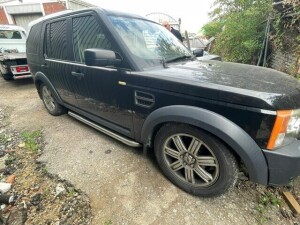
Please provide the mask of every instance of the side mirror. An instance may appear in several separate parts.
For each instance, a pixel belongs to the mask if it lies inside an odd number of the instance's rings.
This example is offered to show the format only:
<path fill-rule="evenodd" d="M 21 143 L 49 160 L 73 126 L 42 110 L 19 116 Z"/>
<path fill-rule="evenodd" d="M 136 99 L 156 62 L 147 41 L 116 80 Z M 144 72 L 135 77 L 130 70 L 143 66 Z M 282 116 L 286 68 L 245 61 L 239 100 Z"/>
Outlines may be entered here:
<path fill-rule="evenodd" d="M 195 49 L 193 50 L 193 54 L 197 57 L 202 57 L 204 54 L 204 50 L 200 48 Z"/>
<path fill-rule="evenodd" d="M 110 50 L 98 49 L 86 49 L 85 51 L 84 49 L 85 64 L 89 66 L 112 66 L 118 65 L 121 61 L 121 59 L 117 59 L 115 52 Z"/>

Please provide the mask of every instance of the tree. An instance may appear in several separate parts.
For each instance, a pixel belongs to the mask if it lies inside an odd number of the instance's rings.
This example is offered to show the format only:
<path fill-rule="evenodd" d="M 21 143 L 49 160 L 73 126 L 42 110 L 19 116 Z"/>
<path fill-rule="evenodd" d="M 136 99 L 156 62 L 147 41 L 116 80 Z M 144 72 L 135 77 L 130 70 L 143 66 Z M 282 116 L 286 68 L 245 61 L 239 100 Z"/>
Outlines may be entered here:
<path fill-rule="evenodd" d="M 210 37 L 215 35 L 216 41 L 213 51 L 215 53 L 221 55 L 224 60 L 229 61 L 243 63 L 255 63 L 263 42 L 265 28 L 267 19 L 272 8 L 272 0 L 216 0 L 213 4 L 213 10 L 210 15 L 213 21 L 205 25 L 202 29 L 204 34 Z"/>

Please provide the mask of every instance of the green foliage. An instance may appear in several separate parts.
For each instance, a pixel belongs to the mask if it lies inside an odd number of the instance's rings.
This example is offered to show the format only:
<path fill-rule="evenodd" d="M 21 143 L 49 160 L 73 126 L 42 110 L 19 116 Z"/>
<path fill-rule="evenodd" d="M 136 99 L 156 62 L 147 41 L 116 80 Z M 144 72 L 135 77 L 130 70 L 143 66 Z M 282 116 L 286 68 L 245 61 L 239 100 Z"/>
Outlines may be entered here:
<path fill-rule="evenodd" d="M 104 225 L 112 225 L 112 220 L 110 219 L 106 221 L 105 220 Z"/>
<path fill-rule="evenodd" d="M 267 222 L 268 220 L 267 214 L 268 209 L 274 206 L 279 207 L 280 207 L 281 203 L 281 199 L 278 195 L 278 194 L 270 192 L 265 192 L 267 193 L 260 194 L 258 198 L 258 204 L 256 208 L 259 214 L 259 218 L 258 219 L 261 225 Z"/>
<path fill-rule="evenodd" d="M 29 150 L 34 151 L 32 152 L 37 152 L 39 148 L 38 138 L 40 138 L 42 134 L 43 133 L 39 130 L 37 130 L 32 132 L 26 131 L 22 132 L 22 137 L 25 143 L 25 147 Z"/>
<path fill-rule="evenodd" d="M 243 63 L 255 63 L 262 45 L 264 37 L 264 33 L 268 16 L 272 6 L 272 0 L 262 0 L 258 1 L 252 0 L 216 0 L 214 3 L 215 8 L 211 14 L 211 16 L 215 17 L 215 20 L 205 25 L 202 29 L 205 35 L 212 35 L 216 37 L 215 45 L 213 49 L 213 53 L 221 55 L 224 60 L 227 61 Z"/>
<path fill-rule="evenodd" d="M 5 145 L 9 143 L 10 139 L 10 137 L 6 134 L 0 134 L 0 144 L 4 144 Z"/>
<path fill-rule="evenodd" d="M 5 161 L 5 165 L 10 165 L 14 163 L 17 159 L 15 156 L 11 155 L 9 155 L 9 156 Z"/>
<path fill-rule="evenodd" d="M 76 193 L 76 191 L 74 187 L 69 187 L 68 186 L 67 191 L 68 196 L 73 197 Z"/>
<path fill-rule="evenodd" d="M 275 33 L 272 37 L 273 41 L 273 45 L 272 46 L 274 50 L 278 50 L 284 54 L 295 55 L 295 62 L 289 65 L 289 68 L 283 66 L 282 71 L 299 78 L 300 74 L 299 72 L 300 70 L 300 25 L 300 0 L 286 0 L 285 7 L 289 10 L 284 12 L 278 12 L 275 16 L 275 18 L 273 22 L 273 26 Z M 293 15 L 291 16 L 285 16 L 287 15 Z"/>
<path fill-rule="evenodd" d="M 41 170 L 40 170 L 43 175 L 45 176 L 49 173 L 47 168 L 46 165 L 42 165 Z"/>
<path fill-rule="evenodd" d="M 205 36 L 209 38 L 217 36 L 218 34 L 222 32 L 222 29 L 224 25 L 224 21 L 213 21 L 203 26 L 201 30 Z"/>
<path fill-rule="evenodd" d="M 278 208 L 281 204 L 281 200 L 277 195 L 270 192 L 268 192 L 263 194 L 262 193 L 259 197 L 259 200 L 258 201 L 259 205 L 262 205 L 267 207 L 271 205 L 278 206 Z"/>

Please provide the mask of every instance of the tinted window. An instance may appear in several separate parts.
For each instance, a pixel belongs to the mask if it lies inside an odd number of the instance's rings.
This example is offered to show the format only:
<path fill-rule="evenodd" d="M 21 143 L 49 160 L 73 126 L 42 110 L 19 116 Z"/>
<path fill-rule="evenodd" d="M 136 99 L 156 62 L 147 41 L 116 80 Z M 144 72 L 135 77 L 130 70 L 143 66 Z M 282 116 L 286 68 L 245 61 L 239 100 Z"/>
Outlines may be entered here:
<path fill-rule="evenodd" d="M 52 58 L 58 59 L 67 60 L 67 44 L 66 25 L 66 21 L 64 20 L 65 21 L 60 21 L 49 24 L 47 24 L 46 29 L 46 53 L 47 57 Z"/>
<path fill-rule="evenodd" d="M 83 17 L 77 17 L 73 19 L 73 35 L 74 51 L 74 55 L 75 61 L 80 62 L 84 62 L 84 50 L 90 48 L 98 48 L 112 50 L 112 46 L 110 42 L 106 36 L 103 29 L 102 25 L 96 21 L 96 19 L 92 16 L 85 16 Z"/>

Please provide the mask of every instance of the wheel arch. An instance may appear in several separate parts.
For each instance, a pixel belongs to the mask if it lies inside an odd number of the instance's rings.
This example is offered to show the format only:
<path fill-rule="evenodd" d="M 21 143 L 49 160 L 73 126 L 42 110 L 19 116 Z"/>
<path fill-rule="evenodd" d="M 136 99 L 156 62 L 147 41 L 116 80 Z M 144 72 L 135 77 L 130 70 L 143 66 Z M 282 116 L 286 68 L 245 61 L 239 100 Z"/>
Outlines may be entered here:
<path fill-rule="evenodd" d="M 51 89 L 53 96 L 58 103 L 62 105 L 63 105 L 63 102 L 60 97 L 57 91 L 54 87 L 50 81 L 46 76 L 46 75 L 40 72 L 37 72 L 34 77 L 34 82 L 40 98 L 41 98 L 41 94 L 40 87 L 42 84 L 45 84 Z"/>
<path fill-rule="evenodd" d="M 141 138 L 142 142 L 150 145 L 157 131 L 166 123 L 185 123 L 199 128 L 216 136 L 232 149 L 234 153 L 240 157 L 244 163 L 249 173 L 250 179 L 255 182 L 262 184 L 267 185 L 268 181 L 268 169 L 266 160 L 261 149 L 251 137 L 240 127 L 226 118 L 214 112 L 201 108 L 191 106 L 177 105 L 175 106 L 169 106 L 158 109 L 151 113 L 146 119 L 142 127 Z"/>

